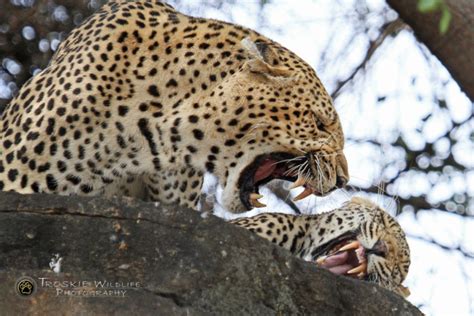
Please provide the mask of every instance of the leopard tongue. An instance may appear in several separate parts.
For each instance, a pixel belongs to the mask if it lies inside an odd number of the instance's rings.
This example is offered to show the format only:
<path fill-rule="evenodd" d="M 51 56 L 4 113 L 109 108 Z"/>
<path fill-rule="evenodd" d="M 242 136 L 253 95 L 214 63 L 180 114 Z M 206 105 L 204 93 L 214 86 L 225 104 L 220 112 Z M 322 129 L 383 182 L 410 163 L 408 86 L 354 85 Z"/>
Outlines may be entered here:
<path fill-rule="evenodd" d="M 344 251 L 343 252 L 339 252 L 332 255 L 327 256 L 324 261 L 320 264 L 321 267 L 326 268 L 332 268 L 346 263 L 348 259 L 348 252 Z"/>
<path fill-rule="evenodd" d="M 333 273 L 335 274 L 339 274 L 341 275 L 346 273 L 354 267 L 348 263 L 347 262 L 349 258 L 349 255 L 347 251 L 342 251 L 328 256 L 321 262 L 320 266 L 327 269 Z"/>
<path fill-rule="evenodd" d="M 350 264 L 344 264 L 329 268 L 329 271 L 333 272 L 332 273 L 341 275 L 345 274 L 350 270 L 353 268 Z"/>

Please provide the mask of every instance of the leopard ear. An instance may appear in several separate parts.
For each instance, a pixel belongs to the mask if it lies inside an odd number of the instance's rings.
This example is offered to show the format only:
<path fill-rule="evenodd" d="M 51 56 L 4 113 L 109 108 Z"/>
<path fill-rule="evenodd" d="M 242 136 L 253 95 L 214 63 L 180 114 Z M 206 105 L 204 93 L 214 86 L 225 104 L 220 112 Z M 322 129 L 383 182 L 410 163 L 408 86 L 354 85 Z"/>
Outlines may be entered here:
<path fill-rule="evenodd" d="M 287 69 L 279 66 L 279 60 L 277 52 L 268 43 L 262 42 L 256 42 L 252 41 L 248 36 L 241 41 L 242 46 L 247 50 L 251 57 L 251 59 L 246 63 L 251 73 L 257 73 L 265 75 L 272 77 L 282 77 L 287 78 L 291 76 L 291 72 Z"/>

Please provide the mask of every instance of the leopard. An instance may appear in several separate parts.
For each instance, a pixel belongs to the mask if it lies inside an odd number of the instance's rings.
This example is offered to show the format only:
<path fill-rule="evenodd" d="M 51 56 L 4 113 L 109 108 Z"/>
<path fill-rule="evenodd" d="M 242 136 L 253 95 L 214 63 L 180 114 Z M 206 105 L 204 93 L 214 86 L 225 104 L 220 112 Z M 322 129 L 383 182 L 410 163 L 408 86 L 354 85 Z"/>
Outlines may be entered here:
<path fill-rule="evenodd" d="M 198 209 L 204 175 L 209 173 L 216 176 L 222 189 L 222 205 L 231 212 L 238 213 L 264 206 L 260 201 L 259 187 L 275 179 L 286 180 L 305 188 L 294 200 L 313 195 L 324 196 L 346 184 L 349 179 L 347 162 L 344 153 L 344 137 L 340 121 L 330 96 L 312 68 L 296 54 L 274 41 L 246 27 L 212 19 L 194 17 L 182 14 L 166 3 L 155 1 L 110 1 L 89 17 L 62 41 L 47 66 L 24 84 L 2 113 L 0 120 L 0 190 L 29 194 L 38 193 L 93 196 L 126 196 Z"/>
<path fill-rule="evenodd" d="M 243 217 L 229 221 L 235 225 L 244 228 L 273 243 L 288 250 L 297 257 L 310 262 L 335 274 L 349 277 L 374 283 L 406 298 L 411 292 L 402 283 L 407 276 L 410 264 L 410 251 L 406 236 L 398 222 L 389 214 L 369 199 L 360 197 L 354 197 L 340 207 L 328 212 L 310 215 L 274 213 L 263 213 L 250 217 Z"/>

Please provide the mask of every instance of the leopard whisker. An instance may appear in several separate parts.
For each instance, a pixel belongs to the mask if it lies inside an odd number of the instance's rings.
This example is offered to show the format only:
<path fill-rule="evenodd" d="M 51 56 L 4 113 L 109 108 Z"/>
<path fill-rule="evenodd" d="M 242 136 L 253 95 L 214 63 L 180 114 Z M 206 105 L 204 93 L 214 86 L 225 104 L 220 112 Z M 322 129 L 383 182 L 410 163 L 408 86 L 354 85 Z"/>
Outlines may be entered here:
<path fill-rule="evenodd" d="M 306 156 L 303 155 L 299 156 L 291 158 L 280 160 L 275 162 L 271 164 L 272 166 L 276 164 L 285 163 L 293 162 L 294 161 L 304 159 L 305 157 Z"/>

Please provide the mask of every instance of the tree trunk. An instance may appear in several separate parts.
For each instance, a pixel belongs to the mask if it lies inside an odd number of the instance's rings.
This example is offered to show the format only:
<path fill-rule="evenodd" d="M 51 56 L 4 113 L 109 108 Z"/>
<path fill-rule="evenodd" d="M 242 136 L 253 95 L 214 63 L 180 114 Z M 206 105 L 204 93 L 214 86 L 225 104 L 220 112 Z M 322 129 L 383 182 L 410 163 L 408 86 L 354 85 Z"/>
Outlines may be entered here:
<path fill-rule="evenodd" d="M 243 229 L 227 223 L 213 216 L 203 217 L 200 213 L 185 209 L 130 200 L 38 195 L 21 195 L 13 193 L 0 192 L 0 309 L 4 315 L 91 314 L 144 315 L 152 314 L 167 315 L 206 315 L 210 314 L 233 315 L 237 314 L 276 315 L 422 315 L 419 311 L 407 301 L 395 294 L 369 283 L 335 275 L 294 257 L 290 253 Z M 22 276 L 31 278 L 38 288 L 31 296 L 23 297 L 15 293 L 15 285 Z M 60 272 L 51 272 L 49 265 L 54 253 L 63 259 Z M 91 294 L 102 297 L 70 296 L 75 293 Z M 101 288 L 96 282 L 114 282 Z"/>
<path fill-rule="evenodd" d="M 413 30 L 418 39 L 426 45 L 431 51 L 446 67 L 462 89 L 468 96 L 472 100 L 474 100 L 474 0 L 444 0 L 453 16 L 448 30 L 444 35 L 440 34 L 439 28 L 440 12 L 426 13 L 422 13 L 417 10 L 417 0 L 387 0 L 388 3 Z"/>

